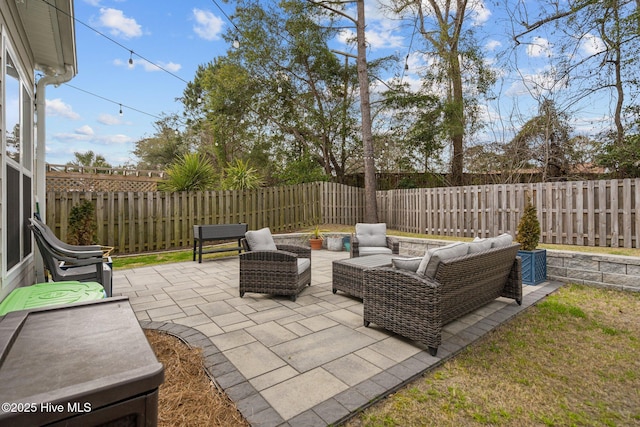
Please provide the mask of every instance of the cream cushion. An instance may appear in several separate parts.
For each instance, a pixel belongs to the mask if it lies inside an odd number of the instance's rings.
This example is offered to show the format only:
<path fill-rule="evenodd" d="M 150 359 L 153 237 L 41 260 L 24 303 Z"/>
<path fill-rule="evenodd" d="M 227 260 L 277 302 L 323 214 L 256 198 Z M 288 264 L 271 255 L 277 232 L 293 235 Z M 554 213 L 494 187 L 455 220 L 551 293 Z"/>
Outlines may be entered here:
<path fill-rule="evenodd" d="M 389 248 L 385 246 L 386 247 L 378 246 L 373 246 L 369 247 L 359 247 L 359 255 L 362 256 L 378 254 L 385 254 L 392 255 L 392 250 Z"/>
<path fill-rule="evenodd" d="M 432 278 L 435 276 L 440 261 L 458 257 L 466 255 L 468 252 L 468 244 L 464 242 L 455 242 L 445 246 L 429 249 L 423 258 L 418 268 L 417 273 Z"/>
<path fill-rule="evenodd" d="M 359 248 L 366 247 L 387 247 L 386 234 L 386 223 L 377 223 L 373 224 L 369 223 L 357 223 L 355 227 L 355 235 L 359 244 Z"/>
<path fill-rule="evenodd" d="M 416 272 L 423 258 L 424 257 L 413 257 L 409 258 L 392 258 L 392 264 L 394 268 L 398 269 L 407 270 L 412 272 Z"/>
<path fill-rule="evenodd" d="M 245 238 L 251 251 L 274 251 L 278 249 L 274 241 L 269 228 L 261 228 L 263 229 L 257 230 L 247 231 L 245 234 Z"/>
<path fill-rule="evenodd" d="M 513 243 L 513 238 L 510 234 L 506 233 L 504 233 L 500 235 L 499 236 L 486 239 L 487 240 L 491 241 L 492 245 L 490 246 L 493 248 L 509 246 Z"/>
<path fill-rule="evenodd" d="M 492 241 L 488 239 L 481 239 L 477 238 L 473 240 L 475 241 L 470 242 L 469 245 L 469 249 L 468 254 L 480 252 L 491 249 L 492 247 Z"/>
<path fill-rule="evenodd" d="M 308 258 L 297 258 L 297 269 L 298 275 L 300 275 L 306 271 L 311 265 L 311 260 Z"/>

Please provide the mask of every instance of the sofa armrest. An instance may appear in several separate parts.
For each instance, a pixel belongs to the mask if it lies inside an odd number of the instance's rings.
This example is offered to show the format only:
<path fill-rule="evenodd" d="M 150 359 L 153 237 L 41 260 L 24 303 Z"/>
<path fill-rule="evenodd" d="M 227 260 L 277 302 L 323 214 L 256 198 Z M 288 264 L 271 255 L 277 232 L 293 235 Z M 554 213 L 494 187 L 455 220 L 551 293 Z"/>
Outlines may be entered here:
<path fill-rule="evenodd" d="M 441 313 L 442 309 L 441 296 L 442 285 L 432 279 L 409 271 L 390 268 L 375 268 L 364 271 L 363 301 L 364 305 L 364 323 L 367 327 L 371 321 L 378 326 L 419 342 L 429 347 L 433 355 L 441 342 L 442 318 Z"/>
<path fill-rule="evenodd" d="M 501 293 L 502 298 L 503 297 L 515 299 L 519 306 L 522 304 L 523 293 L 522 288 L 522 264 L 520 256 L 516 256 L 511 269 L 506 283 Z"/>

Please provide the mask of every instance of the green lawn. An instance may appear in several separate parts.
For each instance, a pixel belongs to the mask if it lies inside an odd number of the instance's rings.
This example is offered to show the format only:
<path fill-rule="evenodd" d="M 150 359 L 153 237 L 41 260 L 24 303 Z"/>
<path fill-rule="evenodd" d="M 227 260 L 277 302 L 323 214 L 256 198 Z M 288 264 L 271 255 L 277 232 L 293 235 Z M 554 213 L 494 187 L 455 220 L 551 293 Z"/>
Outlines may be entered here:
<path fill-rule="evenodd" d="M 609 290 L 573 285 L 568 285 L 511 321 L 502 325 L 446 363 L 348 422 L 347 426 L 624 426 L 640 425 L 640 321 L 640 293 Z"/>

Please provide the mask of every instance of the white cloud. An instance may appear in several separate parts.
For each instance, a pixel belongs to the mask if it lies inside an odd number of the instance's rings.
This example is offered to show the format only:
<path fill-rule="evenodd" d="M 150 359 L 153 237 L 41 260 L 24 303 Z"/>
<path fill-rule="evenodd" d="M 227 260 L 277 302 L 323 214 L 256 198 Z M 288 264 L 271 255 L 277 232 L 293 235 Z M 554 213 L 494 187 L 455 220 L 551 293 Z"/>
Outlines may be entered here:
<path fill-rule="evenodd" d="M 600 37 L 588 33 L 581 41 L 580 46 L 581 51 L 588 56 L 600 53 L 606 50 L 606 46 Z"/>
<path fill-rule="evenodd" d="M 112 135 L 106 134 L 97 134 L 93 133 L 89 134 L 80 132 L 83 128 L 79 128 L 72 133 L 57 133 L 53 135 L 53 138 L 63 144 L 71 144 L 84 142 L 96 145 L 105 146 L 122 145 L 134 142 L 136 139 L 123 134 L 116 134 Z M 75 151 L 79 151 L 82 149 L 77 145 L 74 147 L 68 147 Z"/>
<path fill-rule="evenodd" d="M 150 72 L 158 71 L 162 71 L 161 68 L 170 72 L 174 73 L 182 69 L 182 65 L 170 61 L 170 62 L 157 61 L 153 63 L 147 61 L 139 58 L 138 59 L 134 59 L 132 64 L 128 64 L 128 59 L 126 62 L 119 58 L 113 59 L 113 65 L 121 67 L 127 67 L 131 69 L 136 68 L 136 66 L 141 65 L 145 71 Z"/>
<path fill-rule="evenodd" d="M 80 116 L 78 113 L 74 112 L 71 106 L 63 102 L 60 98 L 49 100 L 48 98 L 46 101 L 46 116 L 56 116 L 65 118 L 73 120 L 79 120 Z"/>
<path fill-rule="evenodd" d="M 551 56 L 552 52 L 552 46 L 548 39 L 536 36 L 532 39 L 530 44 L 527 47 L 527 53 L 530 57 L 534 57 Z"/>
<path fill-rule="evenodd" d="M 92 136 L 94 135 L 94 132 L 92 128 L 88 125 L 85 125 L 75 130 L 75 133 L 79 135 Z"/>
<path fill-rule="evenodd" d="M 193 28 L 194 32 L 201 38 L 207 40 L 219 40 L 221 32 L 222 32 L 224 23 L 221 18 L 218 17 L 211 12 L 199 9 L 193 9 L 193 15 L 196 22 Z"/>
<path fill-rule="evenodd" d="M 491 15 L 491 11 L 487 8 L 483 0 L 473 0 L 468 4 L 472 14 L 472 24 L 476 26 L 480 26 L 486 23 Z"/>
<path fill-rule="evenodd" d="M 567 82 L 567 77 L 561 75 L 556 69 L 545 69 L 535 73 L 523 74 L 520 79 L 516 81 L 506 90 L 505 95 L 515 97 L 525 95 L 529 95 L 536 99 L 544 96 L 548 97 L 550 94 L 555 93 L 564 88 Z"/>
<path fill-rule="evenodd" d="M 146 61 L 142 62 L 145 71 L 161 71 L 160 67 L 166 70 L 171 72 L 175 72 L 179 71 L 182 67 L 182 65 L 171 62 L 166 63 L 161 61 L 157 61 L 153 64 Z"/>
<path fill-rule="evenodd" d="M 489 40 L 485 45 L 485 49 L 488 51 L 494 51 L 498 48 L 502 46 L 502 44 L 500 41 L 496 40 Z"/>
<path fill-rule="evenodd" d="M 383 28 L 376 28 L 372 25 L 368 25 L 365 33 L 365 37 L 368 47 L 372 49 L 379 49 L 404 47 L 404 37 L 397 35 L 393 35 L 392 32 Z M 346 45 L 355 46 L 356 34 L 353 30 L 342 30 L 337 37 L 338 41 Z"/>
<path fill-rule="evenodd" d="M 122 121 L 120 117 L 109 114 L 103 113 L 98 116 L 97 121 L 102 124 L 107 125 L 109 126 L 122 124 Z"/>
<path fill-rule="evenodd" d="M 110 33 L 115 36 L 121 36 L 125 38 L 130 38 L 142 36 L 142 31 L 141 27 L 134 18 L 125 17 L 121 10 L 110 8 L 101 8 L 99 21 L 101 26 L 105 27 L 110 29 Z"/>

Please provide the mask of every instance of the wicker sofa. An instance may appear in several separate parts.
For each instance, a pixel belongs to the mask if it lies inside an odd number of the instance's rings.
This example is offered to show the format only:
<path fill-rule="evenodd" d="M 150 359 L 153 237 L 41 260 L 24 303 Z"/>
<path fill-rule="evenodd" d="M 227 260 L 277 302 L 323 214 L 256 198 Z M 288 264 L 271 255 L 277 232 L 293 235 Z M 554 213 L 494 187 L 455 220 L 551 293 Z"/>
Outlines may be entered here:
<path fill-rule="evenodd" d="M 522 301 L 522 284 L 521 261 L 517 254 L 520 244 L 510 244 L 506 246 L 493 248 L 440 261 L 433 278 L 408 270 L 388 267 L 365 270 L 363 299 L 364 307 L 364 324 L 367 328 L 371 323 L 428 346 L 430 354 L 435 356 L 441 341 L 441 332 L 444 325 L 481 307 L 501 296 L 514 299 L 520 305 Z"/>

